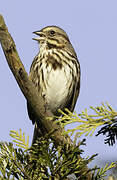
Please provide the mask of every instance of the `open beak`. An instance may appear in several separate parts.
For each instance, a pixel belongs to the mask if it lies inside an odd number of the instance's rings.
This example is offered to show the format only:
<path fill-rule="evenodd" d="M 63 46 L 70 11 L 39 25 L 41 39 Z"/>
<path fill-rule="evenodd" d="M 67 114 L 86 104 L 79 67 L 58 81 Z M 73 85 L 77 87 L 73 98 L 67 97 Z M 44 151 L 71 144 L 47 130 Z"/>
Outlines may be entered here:
<path fill-rule="evenodd" d="M 35 34 L 39 36 L 40 37 L 34 38 L 32 39 L 38 41 L 39 41 L 39 42 L 44 40 L 45 38 L 45 33 L 41 31 L 34 31 L 36 32 L 32 32 Z"/>

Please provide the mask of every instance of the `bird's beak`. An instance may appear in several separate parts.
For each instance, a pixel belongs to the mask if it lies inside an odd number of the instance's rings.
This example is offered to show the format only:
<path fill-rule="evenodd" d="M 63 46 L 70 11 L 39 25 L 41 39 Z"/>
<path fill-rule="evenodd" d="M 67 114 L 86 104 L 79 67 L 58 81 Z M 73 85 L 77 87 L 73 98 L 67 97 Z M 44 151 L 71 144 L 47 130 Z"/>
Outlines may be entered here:
<path fill-rule="evenodd" d="M 36 32 L 32 32 L 35 34 L 39 36 L 40 37 L 34 38 L 32 39 L 38 41 L 39 41 L 39 42 L 44 40 L 45 38 L 45 33 L 41 31 L 34 31 Z"/>

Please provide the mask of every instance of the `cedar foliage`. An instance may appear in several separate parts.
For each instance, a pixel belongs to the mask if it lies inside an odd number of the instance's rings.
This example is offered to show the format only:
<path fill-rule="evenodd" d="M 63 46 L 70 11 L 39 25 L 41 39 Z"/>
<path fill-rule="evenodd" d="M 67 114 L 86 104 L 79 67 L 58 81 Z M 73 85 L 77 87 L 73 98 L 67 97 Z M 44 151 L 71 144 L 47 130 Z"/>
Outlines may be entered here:
<path fill-rule="evenodd" d="M 84 180 L 86 179 L 86 176 L 90 171 L 92 175 L 92 180 L 103 180 L 106 175 L 108 170 L 112 168 L 116 167 L 116 163 L 112 162 L 111 164 L 107 164 L 102 168 L 96 166 L 91 169 L 85 170 L 86 165 L 87 165 L 96 158 L 97 154 L 82 159 L 80 156 L 82 156 L 86 140 L 83 139 L 82 141 L 77 143 L 77 137 L 81 137 L 84 133 L 87 137 L 89 134 L 93 135 L 97 127 L 102 128 L 98 131 L 97 135 L 103 134 L 107 136 L 105 140 L 106 144 L 108 139 L 108 145 L 114 145 L 116 138 L 115 130 L 116 126 L 116 120 L 117 112 L 114 111 L 111 106 L 107 103 L 106 105 L 102 104 L 101 106 L 96 108 L 92 107 L 90 108 L 94 111 L 94 115 L 89 115 L 86 108 L 82 113 L 78 115 L 75 112 L 74 114 L 70 112 L 66 109 L 66 113 L 62 111 L 63 116 L 57 117 L 57 121 L 54 123 L 60 123 L 63 128 L 65 125 L 78 122 L 78 124 L 75 128 L 65 131 L 64 134 L 69 133 L 75 133 L 75 137 L 73 141 L 74 146 L 63 145 L 56 147 L 52 139 L 50 139 L 50 134 L 48 134 L 43 137 L 39 138 L 33 146 L 29 147 L 29 137 L 22 133 L 22 130 L 16 131 L 10 131 L 10 135 L 13 139 L 13 143 L 1 142 L 0 145 L 0 173 L 1 171 L 0 179 L 11 179 L 9 180 L 16 179 L 21 180 L 25 179 L 32 180 L 40 180 L 46 179 L 50 180 L 57 179 L 55 180 L 64 179 L 70 179 L 69 175 L 77 174 L 77 179 Z M 111 128 L 111 134 L 109 133 Z"/>

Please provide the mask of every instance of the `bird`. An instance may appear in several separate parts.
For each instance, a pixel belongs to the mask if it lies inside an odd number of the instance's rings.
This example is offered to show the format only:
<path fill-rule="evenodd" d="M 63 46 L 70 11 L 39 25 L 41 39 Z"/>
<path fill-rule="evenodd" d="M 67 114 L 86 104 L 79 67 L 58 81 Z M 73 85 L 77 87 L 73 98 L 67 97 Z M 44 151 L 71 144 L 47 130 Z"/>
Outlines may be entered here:
<path fill-rule="evenodd" d="M 29 78 L 37 89 L 39 94 L 42 96 L 47 105 L 50 110 L 54 115 L 58 115 L 58 109 L 61 109 L 63 112 L 65 108 L 66 108 L 73 112 L 80 90 L 80 79 L 81 73 L 80 68 L 80 64 L 75 51 L 71 43 L 67 34 L 64 30 L 57 26 L 48 26 L 41 29 L 42 30 L 34 31 L 33 33 L 38 36 L 32 39 L 37 41 L 39 46 L 39 51 L 37 55 L 35 57 L 30 68 L 29 77 Z M 43 137 L 43 128 L 40 127 L 40 120 L 35 117 L 33 110 L 29 102 L 27 102 L 27 106 L 29 118 L 31 119 L 33 124 L 35 124 L 35 126 L 32 144 L 36 141 L 39 136 L 40 132 Z"/>

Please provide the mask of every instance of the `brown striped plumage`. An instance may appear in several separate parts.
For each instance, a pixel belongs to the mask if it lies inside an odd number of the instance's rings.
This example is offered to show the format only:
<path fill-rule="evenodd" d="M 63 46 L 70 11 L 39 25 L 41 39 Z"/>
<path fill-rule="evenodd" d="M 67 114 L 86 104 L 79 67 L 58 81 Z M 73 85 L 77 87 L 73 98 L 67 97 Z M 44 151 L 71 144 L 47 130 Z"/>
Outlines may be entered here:
<path fill-rule="evenodd" d="M 54 26 L 48 26 L 39 31 L 33 32 L 36 34 L 40 36 L 40 37 L 33 39 L 38 41 L 40 46 L 40 50 L 36 57 L 35 57 L 33 62 L 31 66 L 29 77 L 32 82 L 33 82 L 44 99 L 47 106 L 52 112 L 55 115 L 59 114 L 58 113 L 58 109 L 60 109 L 64 111 L 64 108 L 68 108 L 71 111 L 73 111 L 79 94 L 80 86 L 80 65 L 77 58 L 76 54 L 72 46 L 67 35 L 61 28 Z M 31 109 L 29 102 L 28 104 L 28 110 L 29 116 L 33 123 L 33 125 L 36 121 L 36 126 L 35 130 L 34 135 L 35 136 L 38 136 L 37 132 L 37 128 L 39 125 L 39 120 L 36 120 L 33 113 L 32 108 Z M 36 137 L 34 137 L 33 140 L 36 139 Z"/>

